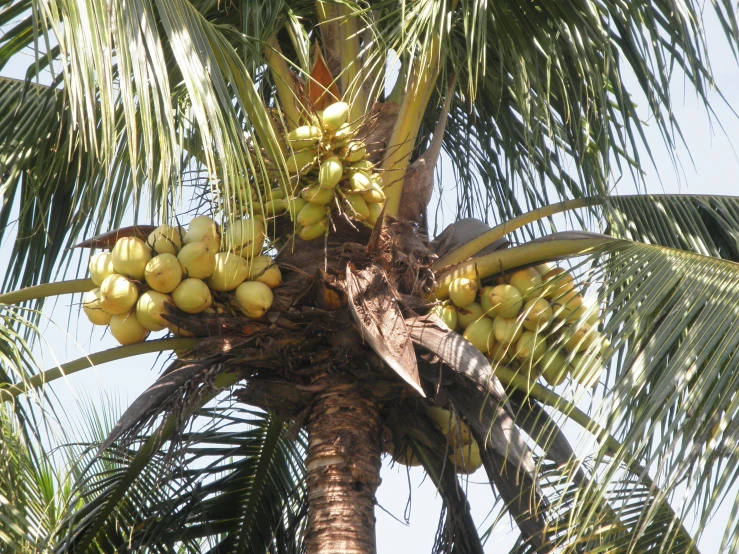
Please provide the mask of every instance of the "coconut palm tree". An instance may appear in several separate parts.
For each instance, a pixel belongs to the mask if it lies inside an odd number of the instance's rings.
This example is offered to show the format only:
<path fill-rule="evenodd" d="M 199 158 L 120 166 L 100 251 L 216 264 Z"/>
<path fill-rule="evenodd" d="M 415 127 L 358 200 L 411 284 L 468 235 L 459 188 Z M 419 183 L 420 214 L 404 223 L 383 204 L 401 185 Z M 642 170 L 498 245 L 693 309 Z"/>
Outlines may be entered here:
<path fill-rule="evenodd" d="M 680 136 L 669 105 L 672 73 L 683 74 L 706 103 L 712 81 L 697 2 L 537 2 L 462 0 L 285 0 L 270 2 L 9 0 L 0 5 L 0 69 L 28 52 L 24 79 L 0 79 L 0 160 L 3 196 L 0 231 L 12 249 L 4 283 L 2 333 L 0 540 L 9 551 L 375 552 L 374 508 L 383 451 L 406 465 L 422 465 L 444 501 L 434 552 L 483 552 L 458 473 L 472 472 L 472 444 L 503 510 L 511 515 L 521 534 L 513 552 L 697 552 L 696 542 L 736 479 L 737 341 L 739 199 L 728 197 L 609 194 L 615 172 L 640 172 L 644 130 L 621 72 L 632 71 L 667 142 Z M 46 297 L 91 291 L 95 286 L 74 247 L 105 249 L 124 237 L 147 237 L 157 225 L 186 223 L 194 216 L 210 215 L 222 226 L 216 248 L 243 253 L 248 244 L 231 229 L 265 231 L 263 253 L 275 258 L 283 277 L 265 314 L 250 311 L 245 293 L 213 292 L 219 310 L 191 314 L 168 304 L 162 316 L 173 335 L 96 353 L 45 371 L 33 362 L 39 312 Z M 165 372 L 121 414 L 106 406 L 90 410 L 88 430 L 47 431 L 59 408 L 45 383 L 105 361 L 172 349 L 177 352 Z M 514 284 L 529 301 L 520 316 L 497 313 L 501 321 L 530 322 L 545 351 L 523 356 L 494 349 L 494 344 L 518 345 L 492 331 L 475 335 L 473 323 L 499 324 L 466 308 L 500 284 Z M 442 149 L 454 168 L 457 220 L 432 241 L 428 206 Z M 733 49 L 739 34 L 731 2 L 711 4 Z M 739 541 L 735 504 L 722 545 L 733 552 Z M 564 213 L 580 231 L 546 234 L 557 213 Z M 575 449 L 567 424 L 575 422 L 593 444 Z M 534 303 L 543 296 L 559 315 L 544 322 Z M 472 316 L 464 333 L 451 320 Z M 592 295 L 583 308 L 577 289 Z M 551 273 L 555 261 L 568 270 Z"/>

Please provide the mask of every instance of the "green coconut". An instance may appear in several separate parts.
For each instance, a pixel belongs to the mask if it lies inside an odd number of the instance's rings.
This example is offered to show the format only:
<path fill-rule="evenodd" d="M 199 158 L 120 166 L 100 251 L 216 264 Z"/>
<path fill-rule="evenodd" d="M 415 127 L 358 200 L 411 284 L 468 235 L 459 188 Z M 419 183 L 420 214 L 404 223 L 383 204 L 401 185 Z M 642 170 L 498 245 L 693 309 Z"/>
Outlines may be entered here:
<path fill-rule="evenodd" d="M 350 112 L 349 105 L 345 102 L 336 102 L 325 108 L 320 116 L 323 124 L 326 128 L 332 131 L 339 129 L 344 124 L 347 122 Z"/>
<path fill-rule="evenodd" d="M 224 232 L 224 241 L 227 248 L 232 251 L 237 253 L 244 258 L 249 258 L 260 255 L 263 249 L 266 236 L 263 222 L 256 218 L 246 218 L 234 221 L 227 226 Z"/>
<path fill-rule="evenodd" d="M 319 127 L 308 125 L 307 125 L 296 128 L 288 133 L 287 138 L 292 148 L 298 150 L 318 143 L 322 136 L 322 131 Z"/>
<path fill-rule="evenodd" d="M 312 225 L 320 221 L 326 217 L 326 207 L 318 204 L 306 203 L 297 216 L 297 223 L 302 226 L 305 227 Z"/>
<path fill-rule="evenodd" d="M 464 331 L 463 337 L 482 353 L 488 353 L 495 342 L 494 327 L 494 322 L 488 318 L 483 317 L 471 323 Z"/>
<path fill-rule="evenodd" d="M 343 177 L 343 166 L 339 158 L 335 156 L 332 156 L 323 161 L 320 165 L 319 172 L 319 185 L 324 188 L 331 189 L 335 187 Z"/>
<path fill-rule="evenodd" d="M 326 234 L 328 227 L 328 222 L 326 218 L 324 218 L 316 223 L 309 226 L 302 227 L 299 233 L 300 239 L 307 241 L 313 240 Z"/>
<path fill-rule="evenodd" d="M 495 339 L 498 342 L 505 345 L 510 345 L 519 339 L 523 332 L 523 329 L 520 323 L 517 319 L 513 319 L 505 318 L 499 315 L 493 321 L 493 328 Z"/>
<path fill-rule="evenodd" d="M 350 194 L 345 197 L 345 201 L 349 214 L 356 219 L 363 222 L 369 218 L 369 209 L 366 202 L 364 200 L 359 194 Z"/>
<path fill-rule="evenodd" d="M 333 189 L 324 188 L 319 185 L 315 185 L 303 190 L 301 193 L 302 198 L 306 201 L 313 204 L 324 206 L 333 201 L 335 194 Z"/>
<path fill-rule="evenodd" d="M 448 303 L 439 303 L 432 308 L 431 312 L 442 320 L 449 330 L 455 330 L 458 324 L 458 312 L 452 304 Z"/>
<path fill-rule="evenodd" d="M 457 309 L 458 319 L 458 324 L 464 329 L 468 327 L 469 325 L 482 318 L 484 315 L 482 308 L 478 302 L 474 302 L 464 307 Z"/>

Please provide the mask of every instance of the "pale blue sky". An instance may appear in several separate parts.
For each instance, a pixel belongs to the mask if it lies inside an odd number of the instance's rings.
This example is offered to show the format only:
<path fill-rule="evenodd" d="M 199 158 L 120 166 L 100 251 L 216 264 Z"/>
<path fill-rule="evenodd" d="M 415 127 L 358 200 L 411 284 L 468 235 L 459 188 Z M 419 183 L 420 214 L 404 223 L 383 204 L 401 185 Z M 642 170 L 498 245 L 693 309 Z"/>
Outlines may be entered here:
<path fill-rule="evenodd" d="M 737 195 L 739 190 L 736 183 L 739 167 L 731 142 L 739 143 L 739 121 L 713 92 L 711 96 L 716 112 L 714 123 L 710 123 L 705 110 L 693 94 L 680 78 L 674 82 L 675 100 L 674 113 L 684 132 L 692 162 L 684 148 L 677 149 L 681 165 L 674 167 L 656 128 L 651 128 L 646 132 L 655 157 L 657 170 L 647 165 L 646 188 L 651 192 L 672 192 Z M 383 554 L 414 552 L 430 552 L 438 521 L 440 502 L 430 481 L 417 469 L 411 470 L 411 489 L 404 467 L 391 468 L 386 464 L 382 472 L 383 483 L 378 492 L 378 503 L 398 520 L 403 520 L 407 502 L 410 494 L 410 526 L 402 524 L 382 510 L 377 510 L 379 552 Z M 119 396 L 125 406 L 154 380 L 161 365 L 154 356 L 143 356 L 132 360 L 97 367 L 55 384 L 54 389 L 71 415 L 77 412 L 74 399 L 87 394 L 100 399 L 105 395 Z M 83 315 L 79 320 L 68 296 L 58 301 L 54 310 L 47 313 L 55 321 L 44 326 L 44 343 L 37 349 L 40 366 L 47 369 L 59 362 L 69 360 L 88 353 L 116 346 L 112 338 L 99 328 L 91 329 Z M 709 20 L 707 27 L 712 64 L 719 85 L 730 105 L 739 109 L 739 69 L 720 39 L 722 33 L 717 24 Z M 487 518 L 492 502 L 492 493 L 482 478 L 473 476 L 469 482 L 470 499 L 478 524 Z M 500 531 L 491 537 L 486 547 L 486 552 L 499 552 L 515 538 L 515 533 L 502 524 Z M 706 554 L 716 553 L 723 527 L 717 523 L 716 532 L 708 533 L 701 545 Z M 443 173 L 445 191 L 455 187 L 451 170 L 445 165 Z M 633 191 L 634 186 L 628 175 L 618 185 L 618 191 L 625 193 Z M 2 74 L 17 76 L 10 65 Z M 7 247 L 0 250 L 0 263 L 7 255 Z M 453 202 L 453 195 L 443 195 L 443 202 Z M 647 103 L 637 97 L 637 103 L 644 108 Z M 70 306 L 73 310 L 72 318 L 68 319 Z M 649 114 L 644 112 L 643 117 L 648 122 Z M 489 517 L 482 529 L 490 524 Z"/>

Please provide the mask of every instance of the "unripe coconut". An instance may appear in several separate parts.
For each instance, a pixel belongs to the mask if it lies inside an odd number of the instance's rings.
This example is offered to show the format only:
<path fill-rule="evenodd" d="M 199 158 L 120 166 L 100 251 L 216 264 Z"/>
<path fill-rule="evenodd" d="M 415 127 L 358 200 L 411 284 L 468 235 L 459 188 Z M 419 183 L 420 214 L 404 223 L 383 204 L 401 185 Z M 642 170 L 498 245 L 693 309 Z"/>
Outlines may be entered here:
<path fill-rule="evenodd" d="M 573 289 L 575 285 L 573 275 L 563 268 L 559 267 L 554 267 L 541 277 L 545 284 L 545 296 L 551 300 L 553 300 L 564 295 Z"/>
<path fill-rule="evenodd" d="M 362 171 L 358 171 L 351 174 L 349 180 L 349 184 L 352 191 L 357 192 L 372 190 L 373 186 L 372 181 L 370 177 L 366 172 Z"/>
<path fill-rule="evenodd" d="M 297 223 L 302 226 L 305 227 L 315 224 L 326 217 L 326 210 L 325 206 L 310 203 L 306 203 L 297 216 Z"/>
<path fill-rule="evenodd" d="M 138 290 L 135 284 L 121 274 L 112 274 L 107 277 L 100 286 L 100 299 L 99 304 L 102 309 L 108 313 L 113 315 L 126 313 L 132 309 L 138 298 Z"/>
<path fill-rule="evenodd" d="M 587 337 L 591 330 L 590 326 L 586 323 L 582 323 L 574 329 L 574 333 L 570 334 L 572 327 L 563 332 L 564 337 L 567 337 L 564 343 L 564 347 L 571 352 L 579 352 L 585 349 L 588 344 Z"/>
<path fill-rule="evenodd" d="M 350 139 L 354 135 L 354 131 L 351 125 L 346 123 L 339 127 L 337 131 L 334 133 L 333 140 L 336 145 L 340 145 Z"/>
<path fill-rule="evenodd" d="M 335 156 L 332 156 L 321 163 L 319 170 L 319 185 L 324 188 L 334 188 L 343 177 L 343 166 L 339 158 Z"/>
<path fill-rule="evenodd" d="M 334 198 L 334 189 L 328 189 L 324 188 L 319 185 L 314 186 L 303 190 L 301 193 L 302 198 L 306 201 L 313 204 L 324 206 L 330 203 Z"/>
<path fill-rule="evenodd" d="M 315 126 L 306 125 L 297 128 L 289 132 L 287 136 L 289 142 L 293 149 L 301 149 L 312 145 L 318 143 L 322 136 L 322 130 Z"/>
<path fill-rule="evenodd" d="M 458 312 L 452 304 L 448 303 L 441 303 L 436 305 L 432 308 L 431 312 L 442 320 L 446 327 L 452 330 L 456 329 L 458 322 Z"/>
<path fill-rule="evenodd" d="M 318 222 L 312 225 L 304 227 L 300 230 L 299 235 L 302 240 L 309 241 L 325 235 L 328 227 L 328 223 L 326 217 Z"/>
<path fill-rule="evenodd" d="M 384 192 L 378 187 L 373 184 L 371 189 L 359 192 L 360 196 L 369 204 L 376 204 L 384 202 L 386 199 Z"/>
<path fill-rule="evenodd" d="M 172 298 L 176 306 L 182 311 L 193 314 L 200 313 L 212 305 L 212 296 L 209 288 L 202 280 L 195 278 L 187 278 L 181 282 L 179 286 L 172 292 Z"/>
<path fill-rule="evenodd" d="M 592 327 L 596 327 L 600 322 L 600 307 L 598 304 L 598 299 L 597 295 L 592 295 L 584 298 L 582 308 L 583 314 L 586 318 L 586 322 Z"/>
<path fill-rule="evenodd" d="M 454 450 L 454 452 L 448 456 L 449 461 L 454 464 L 455 470 L 458 474 L 463 474 L 470 475 L 476 472 L 482 465 L 482 460 L 478 444 L 474 440 L 473 442 L 460 448 Z"/>
<path fill-rule="evenodd" d="M 539 264 L 534 266 L 534 269 L 542 276 L 542 280 L 545 281 L 543 277 L 550 271 L 556 267 L 554 263 L 550 262 Z"/>
<path fill-rule="evenodd" d="M 262 209 L 259 205 L 254 206 L 254 211 L 257 212 L 261 211 L 268 216 L 280 214 L 286 211 L 288 207 L 288 202 L 283 199 L 272 199 L 265 202 Z"/>
<path fill-rule="evenodd" d="M 458 307 L 464 307 L 474 302 L 477 295 L 477 285 L 476 281 L 462 277 L 453 280 L 449 286 L 449 296 L 453 303 Z"/>
<path fill-rule="evenodd" d="M 543 293 L 542 286 L 543 281 L 539 273 L 533 268 L 526 268 L 513 273 L 509 278 L 509 283 L 518 289 L 523 298 L 526 298 L 533 295 L 540 295 Z"/>
<path fill-rule="evenodd" d="M 377 222 L 381 214 L 385 204 L 375 203 L 368 203 L 369 216 L 367 220 L 370 224 L 374 226 Z"/>
<path fill-rule="evenodd" d="M 369 210 L 367 205 L 363 198 L 358 194 L 350 194 L 345 197 L 346 205 L 351 216 L 360 221 L 368 220 L 369 216 Z"/>
<path fill-rule="evenodd" d="M 184 276 L 197 279 L 205 279 L 211 276 L 215 270 L 216 262 L 216 252 L 203 242 L 195 242 L 184 245 L 177 256 Z"/>
<path fill-rule="evenodd" d="M 600 358 L 593 353 L 582 353 L 576 355 L 571 362 L 571 376 L 577 382 L 587 388 L 594 388 L 599 382 L 603 367 Z"/>
<path fill-rule="evenodd" d="M 495 342 L 494 327 L 494 322 L 488 318 L 483 317 L 472 323 L 464 330 L 463 337 L 480 351 L 487 354 Z"/>
<path fill-rule="evenodd" d="M 183 238 L 183 242 L 185 245 L 197 242 L 203 242 L 214 252 L 218 251 L 220 244 L 220 235 L 217 223 L 211 217 L 204 216 L 198 216 L 192 219 L 189 224 L 188 229 Z"/>
<path fill-rule="evenodd" d="M 316 149 L 312 147 L 297 151 L 290 155 L 286 160 L 286 167 L 291 174 L 306 173 L 313 167 L 316 161 L 317 153 Z"/>
<path fill-rule="evenodd" d="M 505 345 L 509 345 L 518 340 L 523 332 L 520 322 L 515 319 L 511 319 L 505 318 L 499 315 L 493 321 L 493 329 L 496 341 Z"/>
<path fill-rule="evenodd" d="M 227 248 L 238 253 L 245 258 L 249 258 L 261 254 L 266 236 L 263 222 L 255 218 L 245 218 L 229 224 L 224 233 L 224 241 Z"/>
<path fill-rule="evenodd" d="M 234 253 L 228 252 L 220 252 L 215 255 L 216 262 L 214 271 L 210 278 L 207 279 L 207 285 L 212 289 L 218 291 L 228 291 L 233 290 L 246 279 L 249 274 L 249 263 L 242 257 Z"/>
<path fill-rule="evenodd" d="M 500 363 L 506 363 L 512 360 L 514 354 L 513 350 L 514 346 L 502 344 L 494 340 L 488 351 L 488 357 L 495 362 Z"/>
<path fill-rule="evenodd" d="M 531 331 L 524 331 L 519 338 L 516 344 L 515 350 L 516 356 L 519 360 L 536 361 L 547 351 L 547 346 L 545 338 L 543 336 Z"/>
<path fill-rule="evenodd" d="M 559 352 L 555 350 L 547 350 L 538 361 L 538 367 L 541 375 L 548 384 L 553 387 L 557 386 L 563 383 L 567 376 L 570 367 L 565 357 Z"/>
<path fill-rule="evenodd" d="M 149 234 L 147 241 L 147 245 L 153 249 L 156 254 L 160 254 L 167 253 L 176 255 L 181 247 L 181 240 L 179 228 L 171 227 L 167 225 L 162 225 Z"/>
<path fill-rule="evenodd" d="M 552 300 L 552 307 L 555 318 L 559 320 L 574 320 L 578 318 L 583 304 L 583 297 L 577 290 L 571 289 L 563 295 L 557 297 Z"/>
<path fill-rule="evenodd" d="M 133 311 L 122 314 L 116 314 L 112 316 L 109 324 L 111 333 L 116 340 L 122 345 L 128 345 L 138 343 L 144 341 L 148 335 L 149 331 L 139 322 Z"/>
<path fill-rule="evenodd" d="M 485 287 L 481 293 L 480 298 L 480 303 L 485 314 L 489 317 L 493 318 L 499 315 L 508 318 L 512 318 L 516 317 L 521 309 L 523 302 L 521 294 L 517 288 L 511 285 L 505 284 L 492 287 Z"/>
<path fill-rule="evenodd" d="M 273 294 L 271 289 L 263 283 L 254 281 L 248 281 L 243 283 L 236 288 L 235 295 L 236 299 L 241 310 L 247 317 L 254 318 L 259 318 L 265 315 L 272 305 L 273 299 Z"/>
<path fill-rule="evenodd" d="M 322 122 L 326 128 L 332 131 L 340 128 L 343 124 L 347 122 L 350 113 L 349 106 L 346 102 L 337 102 L 330 105 L 324 109 L 321 115 Z"/>
<path fill-rule="evenodd" d="M 101 296 L 99 287 L 90 291 L 86 292 L 83 298 L 83 310 L 92 324 L 97 325 L 108 325 L 112 315 L 104 311 L 100 305 Z"/>
<path fill-rule="evenodd" d="M 363 142 L 359 141 L 351 141 L 346 147 L 342 153 L 345 160 L 351 163 L 357 162 L 365 158 L 367 154 L 365 146 Z"/>
<path fill-rule="evenodd" d="M 146 265 L 152 257 L 151 248 L 142 240 L 136 237 L 123 237 L 116 242 L 112 252 L 112 262 L 116 272 L 120 274 L 125 275 L 137 280 L 143 280 L 144 278 Z"/>
<path fill-rule="evenodd" d="M 170 323 L 161 316 L 165 311 L 165 303 L 173 304 L 173 300 L 170 295 L 151 290 L 142 294 L 139 298 L 136 307 L 136 317 L 141 325 L 149 331 L 160 331 L 168 326 Z"/>
<path fill-rule="evenodd" d="M 451 411 L 438 407 L 432 406 L 427 409 L 427 414 L 440 428 L 452 448 L 456 448 L 472 443 L 473 439 L 468 426 L 465 422 L 461 420 Z"/>
<path fill-rule="evenodd" d="M 91 257 L 89 264 L 89 269 L 92 281 L 99 287 L 105 279 L 107 277 L 116 272 L 113 266 L 112 255 L 110 252 L 100 252 Z"/>
<path fill-rule="evenodd" d="M 462 308 L 457 309 L 458 317 L 458 324 L 464 329 L 476 321 L 484 317 L 483 311 L 479 303 L 474 302 Z"/>
<path fill-rule="evenodd" d="M 350 165 L 348 168 L 351 171 L 363 171 L 369 173 L 374 169 L 375 165 L 368 159 L 364 159 Z"/>
<path fill-rule="evenodd" d="M 163 293 L 170 293 L 178 286 L 182 279 L 182 268 L 178 259 L 174 254 L 166 253 L 154 257 L 148 262 L 145 271 L 145 279 L 148 285 L 156 291 Z"/>
<path fill-rule="evenodd" d="M 291 220 L 295 221 L 302 208 L 309 204 L 301 198 L 291 198 L 293 199 L 286 200 L 287 210 L 290 215 Z"/>
<path fill-rule="evenodd" d="M 522 310 L 523 320 L 522 324 L 524 328 L 530 331 L 540 331 L 546 328 L 553 318 L 553 311 L 548 301 L 543 298 L 535 298 L 528 301 L 524 306 Z"/>

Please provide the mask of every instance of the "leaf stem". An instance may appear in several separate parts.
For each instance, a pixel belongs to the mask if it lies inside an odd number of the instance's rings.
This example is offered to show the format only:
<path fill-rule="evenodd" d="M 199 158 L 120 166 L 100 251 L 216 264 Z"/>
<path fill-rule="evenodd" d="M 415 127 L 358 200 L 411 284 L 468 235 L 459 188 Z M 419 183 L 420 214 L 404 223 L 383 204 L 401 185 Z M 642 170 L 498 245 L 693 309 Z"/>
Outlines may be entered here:
<path fill-rule="evenodd" d="M 438 299 L 442 300 L 448 297 L 450 283 L 456 278 L 465 277 L 471 279 L 483 279 L 509 269 L 533 264 L 543 261 L 571 257 L 593 253 L 608 245 L 626 241 L 603 235 L 592 234 L 583 238 L 574 238 L 547 240 L 525 244 L 518 247 L 502 250 L 481 256 L 443 270 L 437 277 L 437 287 L 434 294 Z"/>
<path fill-rule="evenodd" d="M 177 350 L 191 348 L 197 344 L 198 339 L 190 338 L 164 338 L 125 346 L 117 347 L 79 358 L 33 376 L 26 382 L 0 388 L 0 402 L 9 402 L 19 395 L 40 387 L 63 376 L 69 375 L 92 366 L 144 354 L 169 350 Z"/>
<path fill-rule="evenodd" d="M 48 283 L 21 289 L 3 294 L 0 294 L 0 304 L 18 304 L 30 300 L 35 300 L 52 296 L 82 292 L 87 292 L 97 287 L 91 279 L 78 279 L 53 283 Z"/>
<path fill-rule="evenodd" d="M 437 261 L 433 267 L 434 271 L 462 262 L 509 233 L 537 220 L 562 212 L 601 204 L 605 201 L 603 197 L 590 197 L 563 201 L 547 205 L 520 215 L 497 226 L 464 244 Z"/>

